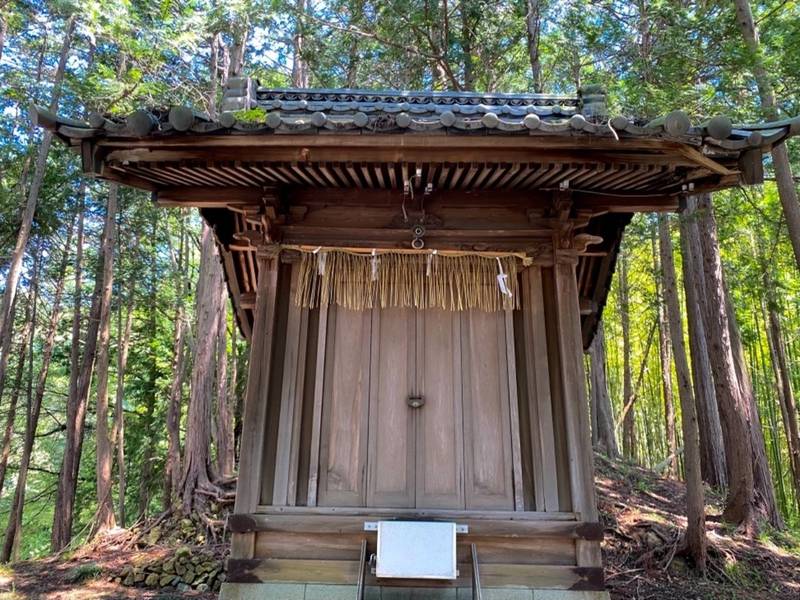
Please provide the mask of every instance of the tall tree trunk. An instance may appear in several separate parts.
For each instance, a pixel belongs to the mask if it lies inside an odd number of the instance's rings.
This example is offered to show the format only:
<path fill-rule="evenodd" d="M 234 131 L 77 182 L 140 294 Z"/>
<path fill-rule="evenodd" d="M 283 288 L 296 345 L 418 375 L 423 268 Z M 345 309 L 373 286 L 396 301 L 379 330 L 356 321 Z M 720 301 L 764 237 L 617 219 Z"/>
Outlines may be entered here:
<path fill-rule="evenodd" d="M 118 186 L 112 183 L 109 187 L 109 198 L 107 208 L 104 239 L 102 248 L 103 258 L 103 284 L 101 294 L 101 301 L 97 360 L 96 367 L 97 374 L 96 427 L 96 488 L 98 505 L 93 526 L 94 534 L 116 527 L 112 488 L 113 442 L 109 434 L 109 404 L 108 391 L 110 352 L 110 322 L 117 226 L 116 219 L 118 200 Z"/>
<path fill-rule="evenodd" d="M 3 546 L 0 552 L 0 562 L 8 562 L 12 557 L 18 544 L 21 530 L 27 479 L 45 391 L 45 387 L 62 312 L 62 300 L 73 235 L 78 217 L 76 213 L 68 228 L 67 237 L 58 271 L 50 316 L 41 352 L 41 363 L 35 390 L 28 407 L 24 442 L 21 454 L 14 497 L 12 503 Z"/>
<path fill-rule="evenodd" d="M 216 469 L 218 474 L 225 478 L 230 477 L 234 471 L 233 458 L 233 433 L 232 412 L 228 402 L 227 377 L 227 290 L 223 284 L 218 291 L 221 295 L 217 339 L 217 365 L 216 372 L 217 384 L 216 437 L 217 443 L 216 452 Z"/>
<path fill-rule="evenodd" d="M 668 453 L 667 463 L 668 472 L 671 477 L 678 477 L 678 448 L 676 430 L 674 400 L 672 381 L 672 360 L 670 344 L 671 332 L 663 296 L 665 287 L 663 267 L 660 261 L 660 253 L 656 241 L 656 229 L 660 237 L 661 222 L 660 218 L 657 227 L 653 228 L 652 245 L 657 303 L 659 339 L 659 353 L 661 368 L 661 378 L 664 406 L 665 429 Z"/>
<path fill-rule="evenodd" d="M 593 342 L 589 348 L 592 406 L 596 412 L 593 420 L 596 424 L 597 446 L 599 450 L 606 453 L 609 457 L 617 457 L 619 452 L 615 433 L 613 411 L 609 395 L 606 374 L 605 339 L 603 322 L 600 321 Z"/>
<path fill-rule="evenodd" d="M 528 55 L 531 67 L 533 89 L 535 93 L 542 93 L 543 89 L 541 60 L 539 51 L 541 27 L 541 0 L 527 0 L 526 28 L 528 49 Z"/>
<path fill-rule="evenodd" d="M 790 461 L 792 478 L 796 501 L 800 509 L 800 436 L 798 432 L 797 412 L 795 400 L 784 343 L 784 338 L 780 318 L 774 305 L 771 301 L 767 307 L 768 330 L 767 334 L 776 382 L 776 386 L 786 438 Z"/>
<path fill-rule="evenodd" d="M 704 322 L 706 318 L 705 279 L 703 271 L 702 254 L 696 209 L 696 199 L 690 196 L 687 200 L 687 208 L 680 221 L 680 232 L 684 286 L 684 291 L 686 298 L 688 332 L 690 347 L 692 372 L 700 435 L 701 451 L 701 463 L 704 480 L 714 487 L 725 488 L 728 482 L 726 461 L 722 430 L 708 351 L 706 329 Z"/>
<path fill-rule="evenodd" d="M 158 359 L 155 349 L 151 346 L 148 356 L 150 362 L 145 395 L 145 412 L 141 423 L 143 428 L 147 433 L 145 439 L 145 446 L 142 456 L 140 475 L 138 505 L 138 518 L 144 518 L 148 513 L 151 499 L 153 466 L 156 455 L 156 436 L 153 425 L 158 392 L 157 388 L 158 380 Z M 156 248 L 153 247 L 150 257 L 150 273 L 152 274 L 149 295 L 148 320 L 148 335 L 150 339 L 155 339 L 157 335 L 158 289 Z M 157 216 L 152 223 L 152 238 L 156 238 L 158 227 L 158 221 Z"/>
<path fill-rule="evenodd" d="M 0 343 L 0 401 L 2 401 L 6 380 L 6 371 L 9 358 L 10 358 L 14 327 L 14 323 L 16 316 L 17 299 L 15 296 L 9 315 L 9 327 L 6 328 L 4 335 Z M 0 484 L 0 489 L 3 487 Z"/>
<path fill-rule="evenodd" d="M 731 338 L 729 316 L 725 295 L 722 266 L 719 250 L 716 223 L 710 204 L 710 199 L 707 195 L 699 201 L 701 238 L 708 307 L 708 317 L 709 354 L 719 406 L 729 472 L 729 485 L 723 517 L 727 521 L 741 527 L 745 533 L 752 535 L 757 531 L 757 517 L 755 509 L 753 465 L 751 461 L 753 452 L 750 430 L 748 401 L 740 385 Z"/>
<path fill-rule="evenodd" d="M 303 31 L 304 27 L 303 19 L 307 10 L 307 0 L 295 0 L 296 19 L 293 40 L 292 86 L 299 88 L 306 88 L 309 84 L 309 71 L 308 64 L 303 55 L 304 49 L 304 35 Z"/>
<path fill-rule="evenodd" d="M 738 24 L 749 53 L 754 77 L 758 88 L 762 112 L 765 118 L 773 120 L 778 117 L 777 105 L 774 87 L 767 69 L 761 49 L 758 29 L 754 20 L 749 0 L 734 0 Z M 800 206 L 786 146 L 782 143 L 772 148 L 772 160 L 779 194 L 797 266 L 800 270 Z"/>
<path fill-rule="evenodd" d="M 228 404 L 232 413 L 232 446 L 230 450 L 231 454 L 230 460 L 235 472 L 238 453 L 239 437 L 236 430 L 240 420 L 239 408 L 240 410 L 240 396 L 237 391 L 238 381 L 238 363 L 239 359 L 237 335 L 237 326 L 232 327 L 231 342 L 231 373 L 228 386 Z"/>
<path fill-rule="evenodd" d="M 177 259 L 172 260 L 177 279 L 176 284 L 177 291 L 174 318 L 172 376 L 166 422 L 168 444 L 165 469 L 164 509 L 168 511 L 179 496 L 181 480 L 180 430 L 181 410 L 185 372 L 186 357 L 184 300 L 185 290 L 185 279 L 184 275 L 188 252 L 186 241 L 185 222 L 181 218 L 179 249 Z"/>
<path fill-rule="evenodd" d="M 71 542 L 74 503 L 83 442 L 87 405 L 96 355 L 100 314 L 102 306 L 103 262 L 105 258 L 101 257 L 97 269 L 83 351 L 74 389 L 71 387 L 67 405 L 65 447 L 59 476 L 51 537 L 51 552 L 59 552 Z M 113 221 L 106 216 L 103 238 L 114 233 L 108 231 L 108 227 L 113 227 Z M 77 321 L 79 331 L 79 320 L 72 322 L 74 327 Z M 80 296 L 76 291 L 76 301 Z M 81 264 L 79 258 L 75 264 Z M 77 330 L 73 328 L 73 336 Z"/>
<path fill-rule="evenodd" d="M 474 25 L 480 17 L 480 13 L 476 14 L 476 10 L 474 0 L 460 0 L 461 34 L 461 43 L 463 58 L 463 90 L 472 92 L 475 88 L 475 83 L 474 60 L 473 55 Z"/>
<path fill-rule="evenodd" d="M 676 280 L 673 249 L 668 218 L 664 215 L 659 215 L 658 222 L 662 280 L 662 285 L 669 325 L 670 339 L 673 353 L 678 384 L 678 391 L 681 407 L 681 421 L 684 450 L 684 467 L 687 490 L 686 508 L 687 520 L 687 528 L 685 538 L 686 549 L 700 572 L 705 572 L 707 540 L 705 530 L 704 493 L 701 470 L 700 440 L 696 407 L 684 342 L 683 329 Z"/>
<path fill-rule="evenodd" d="M 6 418 L 6 423 L 0 453 L 0 494 L 2 494 L 4 486 L 15 424 L 17 407 L 28 353 L 27 348 L 30 342 L 29 338 L 31 328 L 30 303 L 30 296 L 25 309 L 25 320 L 18 336 L 20 343 L 17 352 L 17 365 Z M 8 350 L 10 352 L 10 343 Z"/>
<path fill-rule="evenodd" d="M 8 26 L 6 18 L 2 15 L 0 15 L 0 62 L 2 58 Z"/>
<path fill-rule="evenodd" d="M 5 288 L 0 306 L 0 340 L 4 339 L 7 331 L 12 325 L 11 310 L 22 269 L 23 260 L 29 240 L 40 191 L 45 175 L 49 150 L 52 140 L 52 132 L 45 131 L 39 149 L 33 178 L 22 215 L 22 219 L 8 269 Z M 57 111 L 66 65 L 75 25 L 75 15 L 67 19 L 63 41 L 53 82 L 53 89 L 49 107 L 52 112 Z M 6 353 L 0 356 L 0 380 L 4 379 L 8 358 Z"/>
<path fill-rule="evenodd" d="M 74 269 L 72 328 L 71 332 L 70 363 L 68 397 L 70 403 L 77 397 L 78 380 L 81 356 L 81 336 L 83 293 L 83 256 L 85 209 L 85 181 L 81 179 L 78 192 L 78 226 L 77 230 Z"/>
<path fill-rule="evenodd" d="M 119 347 L 117 358 L 117 382 L 116 386 L 114 424 L 111 438 L 116 445 L 116 451 L 118 475 L 118 506 L 117 519 L 119 526 L 124 528 L 126 523 L 126 507 L 125 502 L 127 483 L 125 455 L 124 385 L 124 381 L 128 358 L 133 319 L 133 302 L 134 286 L 133 279 L 131 279 L 128 294 L 124 330 L 122 324 L 122 307 L 120 306 L 118 317 L 118 327 L 117 336 Z"/>
<path fill-rule="evenodd" d="M 771 471 L 767 457 L 765 441 L 755 394 L 747 366 L 735 311 L 723 276 L 723 290 L 725 294 L 725 304 L 729 319 L 730 337 L 733 350 L 736 371 L 741 392 L 746 402 L 745 407 L 747 411 L 746 420 L 748 424 L 751 441 L 753 471 L 754 475 L 754 505 L 759 519 L 766 520 L 773 528 L 781 529 L 785 526 L 777 505 Z M 707 209 L 711 211 L 710 200 Z"/>
<path fill-rule="evenodd" d="M 197 507 L 202 507 L 204 501 L 197 491 L 211 485 L 209 441 L 211 437 L 210 429 L 214 391 L 214 360 L 221 298 L 219 291 L 224 284 L 221 268 L 212 230 L 204 223 L 202 235 L 201 260 L 196 292 L 197 304 L 196 314 L 197 324 L 191 381 L 191 392 L 186 427 L 185 450 L 181 488 L 182 508 L 185 514 L 189 514 Z"/>
<path fill-rule="evenodd" d="M 622 327 L 623 343 L 623 391 L 624 405 L 627 409 L 623 417 L 623 456 L 630 460 L 637 461 L 634 413 L 632 405 L 634 398 L 634 394 L 632 381 L 631 358 L 630 323 L 629 314 L 629 295 L 627 271 L 627 256 L 623 250 L 620 255 L 619 283 L 618 285 L 620 318 Z"/>

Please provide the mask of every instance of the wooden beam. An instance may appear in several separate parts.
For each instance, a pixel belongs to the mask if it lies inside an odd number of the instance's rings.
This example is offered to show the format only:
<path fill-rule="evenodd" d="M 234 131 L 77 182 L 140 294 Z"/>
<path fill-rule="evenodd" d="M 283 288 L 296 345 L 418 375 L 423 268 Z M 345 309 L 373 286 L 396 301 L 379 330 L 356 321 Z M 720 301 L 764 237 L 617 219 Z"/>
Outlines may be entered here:
<path fill-rule="evenodd" d="M 228 559 L 227 581 L 234 583 L 278 582 L 283 581 L 356 585 L 359 575 L 363 567 L 358 560 L 259 559 L 245 560 Z M 603 568 L 495 563 L 485 563 L 480 566 L 481 583 L 486 587 L 516 586 L 537 589 L 604 591 Z M 387 587 L 412 585 L 418 587 L 471 587 L 472 566 L 469 562 L 459 563 L 459 577 L 455 580 L 376 580 L 374 575 L 366 574 L 366 586 L 378 585 Z"/>
<path fill-rule="evenodd" d="M 306 346 L 308 331 L 308 310 L 290 301 L 288 312 L 282 380 L 283 384 L 280 399 L 279 420 L 272 503 L 276 505 L 294 505 L 296 501 L 297 464 L 300 440 L 300 425 L 305 378 Z M 298 283 L 299 270 L 296 265 L 291 272 L 290 295 L 294 296 Z"/>
<path fill-rule="evenodd" d="M 581 515 L 581 520 L 596 521 L 598 517 L 594 487 L 591 441 L 583 362 L 579 302 L 575 267 L 577 259 L 567 253 L 557 254 L 557 259 L 554 267 L 557 315 L 558 340 L 561 368 L 559 374 L 563 391 L 570 478 L 572 492 L 573 510 Z M 578 566 L 600 566 L 602 562 L 599 544 L 593 543 L 580 544 L 576 547 Z"/>
<path fill-rule="evenodd" d="M 511 434 L 511 441 L 513 472 L 514 500 L 515 511 L 524 511 L 524 486 L 522 468 L 519 409 L 519 401 L 517 383 L 517 363 L 514 342 L 515 335 L 512 310 L 505 310 L 505 329 L 507 376 L 509 384 L 509 407 Z"/>
<path fill-rule="evenodd" d="M 254 318 L 254 330 L 250 353 L 247 389 L 245 400 L 239 471 L 235 505 L 235 511 L 245 513 L 255 511 L 260 501 L 262 462 L 272 351 L 273 347 L 277 296 L 278 262 L 277 257 L 261 256 L 259 260 L 259 276 L 256 307 Z"/>
<path fill-rule="evenodd" d="M 574 521 L 579 520 L 579 515 L 572 512 L 558 512 L 527 511 L 523 512 L 496 510 L 468 510 L 442 509 L 390 508 L 366 507 L 329 507 L 295 506 L 279 507 L 267 505 L 260 505 L 255 513 L 266 515 L 305 515 L 310 517 L 319 516 L 342 515 L 375 518 L 379 517 L 394 518 L 425 519 L 446 519 L 450 520 L 462 518 L 473 519 L 501 519 L 515 521 L 550 520 L 555 521 Z"/>
<path fill-rule="evenodd" d="M 261 204 L 265 193 L 263 188 L 251 186 L 214 187 L 210 186 L 177 186 L 158 189 L 156 193 L 156 200 L 159 205 L 167 207 L 186 207 L 190 206 L 204 208 L 237 206 L 248 205 L 257 206 Z"/>
<path fill-rule="evenodd" d="M 319 483 L 319 469 L 321 436 L 322 408 L 324 389 L 325 359 L 327 352 L 327 339 L 329 306 L 325 304 L 319 307 L 319 317 L 316 355 L 314 396 L 312 414 L 310 454 L 309 461 L 309 474 L 307 506 L 312 507 L 317 506 Z"/>
<path fill-rule="evenodd" d="M 545 325 L 546 321 L 541 268 L 539 265 L 533 265 L 524 271 L 522 276 L 523 288 L 523 319 L 526 366 L 528 377 L 528 392 L 532 441 L 534 487 L 536 509 L 542 511 L 556 511 L 559 507 L 559 501 L 553 414 Z"/>
<path fill-rule="evenodd" d="M 311 515 L 301 514 L 236 514 L 229 516 L 228 525 L 232 532 L 243 533 L 266 531 L 302 533 L 357 534 L 363 532 L 365 520 L 386 519 L 388 516 L 381 516 Z M 599 541 L 603 539 L 603 526 L 597 522 L 532 520 L 511 520 L 499 518 L 472 519 L 463 516 L 458 518 L 460 523 L 468 525 L 470 537 L 481 536 L 504 537 L 563 537 Z"/>
<path fill-rule="evenodd" d="M 680 154 L 698 165 L 707 169 L 713 173 L 724 176 L 733 174 L 731 171 L 719 163 L 704 155 L 696 149 L 685 145 L 681 145 L 678 150 Z"/>

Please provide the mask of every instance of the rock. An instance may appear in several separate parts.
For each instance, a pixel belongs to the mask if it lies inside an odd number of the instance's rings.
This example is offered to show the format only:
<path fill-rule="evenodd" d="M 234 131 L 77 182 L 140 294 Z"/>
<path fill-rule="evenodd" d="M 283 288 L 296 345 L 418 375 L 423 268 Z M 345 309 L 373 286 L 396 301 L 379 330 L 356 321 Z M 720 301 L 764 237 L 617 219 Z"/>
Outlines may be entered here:
<path fill-rule="evenodd" d="M 178 563 L 175 567 L 175 572 L 177 575 L 182 576 L 187 572 L 187 570 L 186 566 L 182 563 Z"/>
<path fill-rule="evenodd" d="M 201 592 L 205 592 L 209 591 L 209 586 L 203 582 L 196 587 L 197 590 Z"/>
<path fill-rule="evenodd" d="M 684 558 L 680 556 L 676 556 L 673 560 L 670 567 L 671 571 L 678 576 L 683 577 L 690 575 L 691 570 L 689 566 Z"/>
<path fill-rule="evenodd" d="M 137 569 L 134 572 L 133 578 L 135 583 L 139 583 L 145 581 L 146 575 L 143 570 Z"/>
<path fill-rule="evenodd" d="M 173 575 L 169 574 L 162 574 L 159 580 L 159 587 L 163 588 L 168 586 L 171 585 L 173 579 Z"/>
<path fill-rule="evenodd" d="M 190 586 L 184 583 L 179 583 L 177 586 L 177 590 L 180 592 L 186 592 L 192 589 L 191 588 Z"/>
<path fill-rule="evenodd" d="M 162 570 L 164 573 L 168 573 L 175 574 L 175 559 L 173 558 L 165 561 L 162 566 Z"/>
<path fill-rule="evenodd" d="M 155 527 L 149 531 L 145 538 L 147 544 L 151 545 L 155 545 L 159 540 L 161 535 L 161 531 L 159 527 Z"/>
<path fill-rule="evenodd" d="M 191 584 L 194 583 L 196 576 L 195 572 L 193 570 L 189 569 L 182 577 L 183 581 L 187 583 L 187 584 Z"/>
<path fill-rule="evenodd" d="M 149 587 L 154 587 L 158 585 L 159 583 L 159 578 L 157 574 L 153 573 L 150 573 L 145 579 L 145 585 Z"/>
<path fill-rule="evenodd" d="M 179 559 L 182 558 L 187 558 L 191 556 L 191 550 L 185 546 L 180 546 L 175 551 L 175 557 Z"/>
<path fill-rule="evenodd" d="M 647 547 L 653 549 L 660 547 L 664 544 L 663 539 L 659 535 L 652 531 L 649 531 L 645 534 L 644 541 Z"/>
<path fill-rule="evenodd" d="M 133 573 L 129 573 L 124 579 L 123 581 L 123 585 L 127 586 L 131 586 L 135 584 Z"/>

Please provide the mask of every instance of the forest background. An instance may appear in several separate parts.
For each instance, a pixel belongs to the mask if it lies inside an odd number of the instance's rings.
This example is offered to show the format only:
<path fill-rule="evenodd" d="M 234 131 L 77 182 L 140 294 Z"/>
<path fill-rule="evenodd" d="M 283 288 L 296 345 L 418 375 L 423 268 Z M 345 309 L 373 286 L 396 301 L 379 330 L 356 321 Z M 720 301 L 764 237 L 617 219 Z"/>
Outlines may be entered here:
<path fill-rule="evenodd" d="M 35 557 L 82 543 L 102 529 L 131 526 L 166 509 L 196 515 L 228 500 L 238 446 L 247 351 L 233 320 L 211 238 L 196 212 L 159 210 L 145 193 L 81 178 L 78 156 L 31 124 L 28 114 L 31 102 L 77 119 L 96 111 L 123 115 L 143 106 L 189 105 L 213 114 L 226 77 L 242 72 L 269 86 L 571 93 L 587 84 L 601 84 L 608 92 L 610 113 L 650 118 L 681 108 L 696 122 L 721 113 L 743 123 L 800 115 L 800 6 L 789 0 L 746 1 L 616 0 L 430 0 L 114 1 L 0 1 L 0 358 L 0 560 Z M 677 335 L 688 350 L 700 432 L 702 477 L 708 488 L 726 489 L 728 473 L 716 397 L 712 375 L 713 360 L 692 310 L 703 248 L 692 253 L 693 214 L 678 216 L 637 215 L 626 234 L 600 334 L 586 360 L 598 450 L 678 478 L 686 474 L 680 393 L 686 379 L 673 352 Z M 713 203 L 725 285 L 718 290 L 733 329 L 737 379 L 752 395 L 765 456 L 765 479 L 752 484 L 763 496 L 758 530 L 800 529 L 800 459 L 796 390 L 800 390 L 800 219 L 797 201 L 800 143 L 789 141 L 788 150 L 767 157 L 765 184 L 713 194 Z M 667 297 L 677 290 L 680 328 L 670 321 Z M 199 414 L 208 427 L 186 426 Z M 670 280 L 668 261 L 674 260 L 677 280 Z"/>

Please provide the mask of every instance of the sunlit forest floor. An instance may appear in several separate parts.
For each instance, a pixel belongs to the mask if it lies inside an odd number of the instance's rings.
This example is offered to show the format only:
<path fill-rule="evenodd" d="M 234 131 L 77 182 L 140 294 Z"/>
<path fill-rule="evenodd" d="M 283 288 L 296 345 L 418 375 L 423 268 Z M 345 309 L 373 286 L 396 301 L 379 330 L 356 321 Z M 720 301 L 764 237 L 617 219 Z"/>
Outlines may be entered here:
<path fill-rule="evenodd" d="M 604 553 L 607 585 L 613 599 L 660 600 L 730 600 L 791 599 L 800 598 L 800 539 L 786 532 L 764 532 L 755 540 L 744 539 L 719 521 L 723 499 L 711 491 L 706 495 L 707 527 L 709 546 L 709 568 L 706 578 L 697 577 L 679 553 L 679 536 L 685 525 L 684 507 L 685 487 L 682 482 L 657 476 L 653 472 L 628 464 L 596 457 L 598 502 L 605 531 Z"/>
<path fill-rule="evenodd" d="M 747 600 L 800 598 L 800 539 L 788 533 L 765 532 L 756 540 L 743 539 L 718 521 L 722 499 L 713 493 L 707 495 L 709 553 L 709 570 L 706 578 L 698 577 L 680 555 L 678 548 L 679 535 L 686 521 L 682 514 L 685 489 L 681 482 L 660 477 L 649 470 L 597 456 L 598 501 L 605 530 L 604 551 L 607 583 L 613 599 L 658 600 Z M 132 599 L 165 600 L 182 598 L 213 599 L 217 593 L 182 584 L 178 590 L 163 565 L 177 562 L 197 571 L 198 579 L 206 572 L 202 565 L 222 568 L 222 546 L 192 548 L 161 540 L 151 545 L 152 535 L 137 535 L 135 547 L 130 547 L 131 533 L 120 532 L 89 548 L 84 548 L 65 559 L 47 559 L 19 563 L 0 571 L 0 600 L 45 600 Z M 159 523 L 160 530 L 169 527 Z"/>

